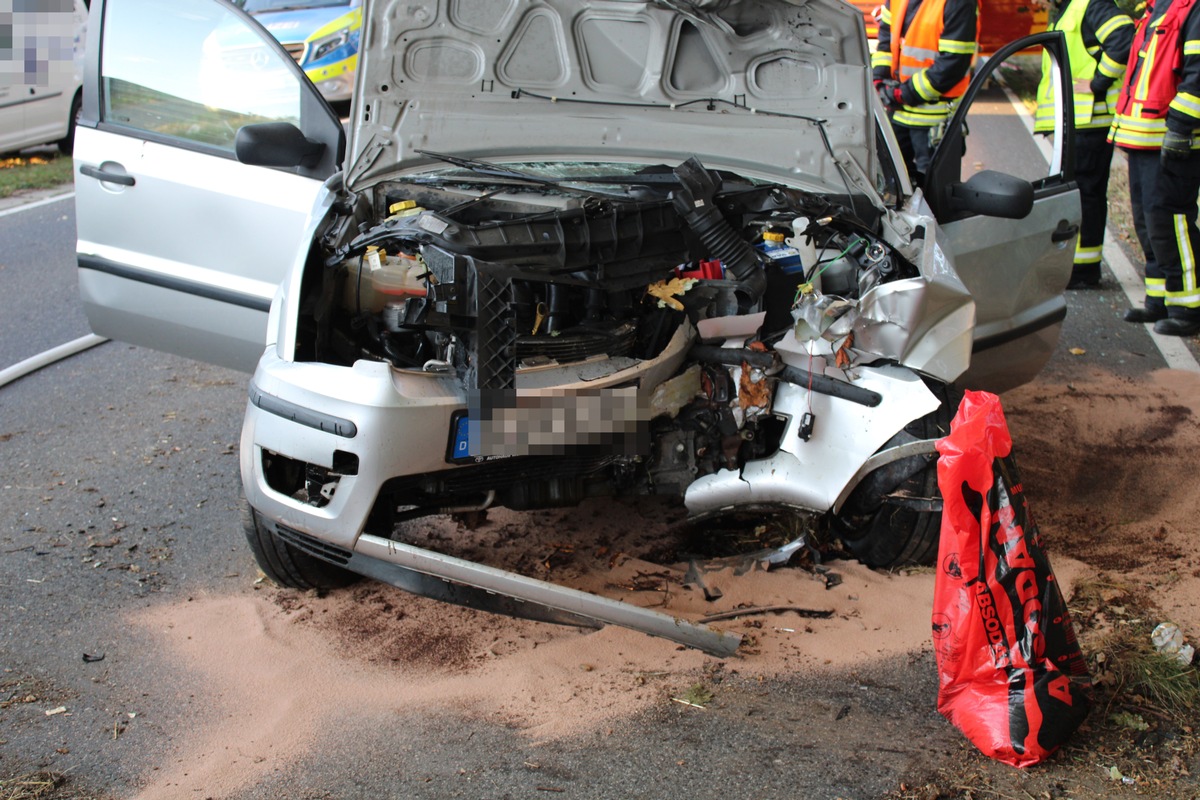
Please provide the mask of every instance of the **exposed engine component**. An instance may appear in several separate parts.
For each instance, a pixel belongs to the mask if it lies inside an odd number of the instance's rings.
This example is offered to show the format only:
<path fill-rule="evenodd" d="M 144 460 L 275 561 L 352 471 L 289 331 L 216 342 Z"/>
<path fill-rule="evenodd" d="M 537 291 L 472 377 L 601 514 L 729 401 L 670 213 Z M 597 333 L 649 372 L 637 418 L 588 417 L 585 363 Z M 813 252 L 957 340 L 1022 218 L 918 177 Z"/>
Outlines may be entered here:
<path fill-rule="evenodd" d="M 477 502 L 486 491 L 500 504 L 523 509 L 572 504 L 591 494 L 632 492 L 683 494 L 696 479 L 766 458 L 779 449 L 790 419 L 772 406 L 780 382 L 868 406 L 879 403 L 878 393 L 783 362 L 773 348 L 782 338 L 826 335 L 821 364 L 842 358 L 852 343 L 824 318 L 812 333 L 800 316 L 845 310 L 875 285 L 915 274 L 915 270 L 865 222 L 828 198 L 708 170 L 694 158 L 680 165 L 631 171 L 611 165 L 582 165 L 578 174 L 531 181 L 516 169 L 495 177 L 457 166 L 377 186 L 370 202 L 360 197 L 357 219 L 331 240 L 321 287 L 310 286 L 312 319 L 297 350 L 340 365 L 364 359 L 388 362 L 396 369 L 455 376 L 475 415 L 513 403 L 522 382 L 569 364 L 584 383 L 663 358 L 670 367 L 637 419 L 584 440 L 566 433 L 560 458 L 553 442 L 532 460 L 480 451 L 479 438 L 458 442 L 460 469 L 392 481 L 384 493 L 404 517 Z M 802 442 L 812 437 L 818 418 L 808 410 L 797 435 Z M 719 333 L 734 320 L 735 336 Z M 696 333 L 714 324 L 718 334 Z"/>

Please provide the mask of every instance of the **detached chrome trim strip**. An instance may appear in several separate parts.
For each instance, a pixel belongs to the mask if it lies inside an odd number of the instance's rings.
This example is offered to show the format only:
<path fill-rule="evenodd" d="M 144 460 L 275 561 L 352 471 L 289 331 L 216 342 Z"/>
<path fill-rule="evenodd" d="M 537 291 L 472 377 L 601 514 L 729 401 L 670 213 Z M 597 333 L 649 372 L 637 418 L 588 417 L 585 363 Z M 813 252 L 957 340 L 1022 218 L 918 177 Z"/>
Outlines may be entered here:
<path fill-rule="evenodd" d="M 730 657 L 737 651 L 742 639 L 741 635 L 722 631 L 663 613 L 528 577 L 364 533 L 354 547 L 354 556 L 365 556 L 429 576 L 545 607 L 601 623 L 617 625 L 667 639 L 718 657 Z M 349 568 L 356 571 L 365 569 L 352 559 Z"/>
<path fill-rule="evenodd" d="M 252 383 L 249 388 L 249 399 L 253 405 L 266 412 L 289 420 L 301 425 L 345 438 L 354 438 L 357 434 L 357 427 L 352 421 L 342 418 L 317 412 L 281 398 L 264 393 Z"/>
<path fill-rule="evenodd" d="M 174 291 L 266 313 L 270 311 L 271 299 L 208 284 L 200 283 L 174 276 L 152 271 L 92 255 L 78 254 L 77 261 L 79 269 L 88 269 L 128 280 L 168 289 Z"/>

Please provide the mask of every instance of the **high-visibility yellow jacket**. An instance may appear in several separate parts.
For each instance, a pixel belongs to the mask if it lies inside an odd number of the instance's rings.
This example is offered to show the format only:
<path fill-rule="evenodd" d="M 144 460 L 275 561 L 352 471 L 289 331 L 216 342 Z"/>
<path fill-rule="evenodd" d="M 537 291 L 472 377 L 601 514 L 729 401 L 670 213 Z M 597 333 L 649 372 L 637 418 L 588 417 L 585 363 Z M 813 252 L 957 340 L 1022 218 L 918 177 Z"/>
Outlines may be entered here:
<path fill-rule="evenodd" d="M 1118 80 L 1124 76 L 1134 33 L 1134 21 L 1116 6 L 1114 0 L 1069 0 L 1058 17 L 1047 29 L 1062 31 L 1066 38 L 1071 74 L 1074 84 L 1074 123 L 1076 128 L 1087 129 L 1108 128 L 1111 124 L 1120 86 Z M 1035 132 L 1053 131 L 1054 94 L 1048 55 L 1043 54 L 1042 78 L 1038 90 L 1038 104 L 1035 120 Z M 1094 96 L 1089 85 L 1098 73 L 1109 85 L 1107 91 L 1099 96 Z"/>

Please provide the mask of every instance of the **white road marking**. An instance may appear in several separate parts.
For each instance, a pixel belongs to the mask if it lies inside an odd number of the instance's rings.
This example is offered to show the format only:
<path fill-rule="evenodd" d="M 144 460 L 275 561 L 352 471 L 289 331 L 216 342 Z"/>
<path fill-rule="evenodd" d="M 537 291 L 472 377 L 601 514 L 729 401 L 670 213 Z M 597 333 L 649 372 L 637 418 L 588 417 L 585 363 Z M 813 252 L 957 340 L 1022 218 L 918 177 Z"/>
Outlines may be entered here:
<path fill-rule="evenodd" d="M 53 203 L 75 198 L 74 191 L 67 193 L 33 201 L 26 203 L 19 203 L 11 207 L 0 210 L 0 217 L 6 216 L 24 211 L 30 210 Z"/>

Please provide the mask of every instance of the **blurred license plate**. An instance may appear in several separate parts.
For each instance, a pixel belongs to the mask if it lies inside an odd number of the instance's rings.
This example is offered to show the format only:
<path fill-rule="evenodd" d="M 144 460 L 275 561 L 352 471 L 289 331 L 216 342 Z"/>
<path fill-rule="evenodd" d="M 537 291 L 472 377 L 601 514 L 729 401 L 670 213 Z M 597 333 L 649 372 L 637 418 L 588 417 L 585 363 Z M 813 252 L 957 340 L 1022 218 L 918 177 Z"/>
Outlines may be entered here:
<path fill-rule="evenodd" d="M 525 455 L 564 455 L 582 450 L 607 454 L 633 455 L 643 453 L 648 445 L 648 423 L 646 411 L 640 407 L 636 387 L 628 387 L 516 396 L 510 393 L 473 404 L 471 409 L 455 412 L 450 427 L 447 460 L 453 463 L 467 463 Z"/>

